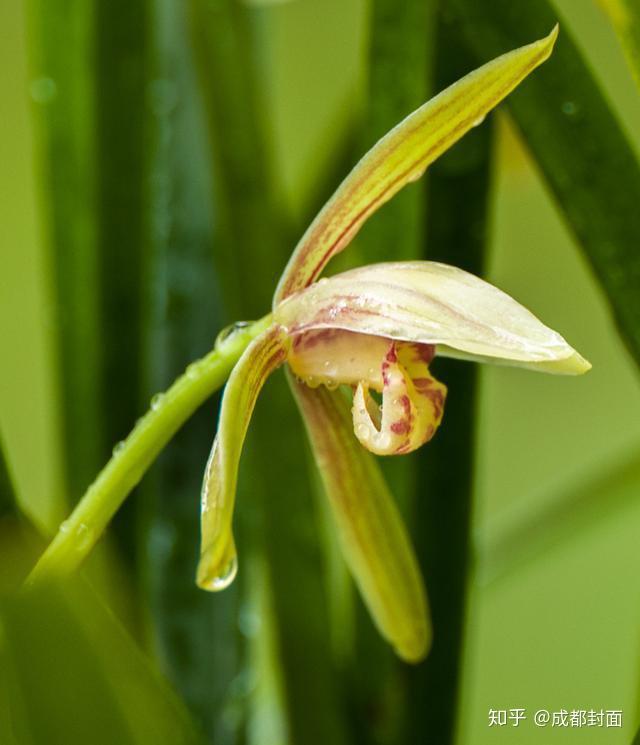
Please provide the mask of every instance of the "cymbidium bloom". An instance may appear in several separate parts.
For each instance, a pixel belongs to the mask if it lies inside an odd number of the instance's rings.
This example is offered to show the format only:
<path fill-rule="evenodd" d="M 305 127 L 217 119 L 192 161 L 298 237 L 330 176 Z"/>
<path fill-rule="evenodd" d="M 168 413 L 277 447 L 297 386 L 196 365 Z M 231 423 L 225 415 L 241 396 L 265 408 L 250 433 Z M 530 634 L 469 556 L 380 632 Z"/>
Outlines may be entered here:
<path fill-rule="evenodd" d="M 263 381 L 278 367 L 287 363 L 291 382 L 332 508 L 346 561 L 379 629 L 406 661 L 417 661 L 425 655 L 431 640 L 426 595 L 408 536 L 372 453 L 388 456 L 410 452 L 432 438 L 443 416 L 447 388 L 429 372 L 434 355 L 520 366 L 558 374 L 580 374 L 591 367 L 566 341 L 502 291 L 455 267 L 427 261 L 376 264 L 317 280 L 329 260 L 346 247 L 367 218 L 406 184 L 417 179 L 428 165 L 477 123 L 531 71 L 550 55 L 557 33 L 555 28 L 549 37 L 509 53 L 476 70 L 421 107 L 385 136 L 358 164 L 310 226 L 296 248 L 276 290 L 270 326 L 248 346 L 230 376 L 223 397 L 218 430 L 205 473 L 202 496 L 202 547 L 197 580 L 204 589 L 221 590 L 233 579 L 238 562 L 231 527 L 239 458 L 250 417 Z M 381 395 L 381 406 L 370 393 Z"/>

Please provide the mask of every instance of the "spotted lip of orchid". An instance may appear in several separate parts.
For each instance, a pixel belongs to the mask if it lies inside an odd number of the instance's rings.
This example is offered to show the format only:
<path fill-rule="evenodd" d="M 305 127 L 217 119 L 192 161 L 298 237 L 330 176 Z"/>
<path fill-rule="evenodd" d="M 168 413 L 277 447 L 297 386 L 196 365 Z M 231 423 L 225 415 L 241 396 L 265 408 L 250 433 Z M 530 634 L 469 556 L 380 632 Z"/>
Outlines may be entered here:
<path fill-rule="evenodd" d="M 446 387 L 432 376 L 429 366 L 435 355 L 518 366 L 559 374 L 581 374 L 591 367 L 567 342 L 504 292 L 458 268 L 427 261 L 384 263 L 355 269 L 327 279 L 318 279 L 329 260 L 347 246 L 367 218 L 406 184 L 417 179 L 427 166 L 478 122 L 552 52 L 557 26 L 548 37 L 499 57 L 458 81 L 401 122 L 364 156 L 315 219 L 298 244 L 279 283 L 269 327 L 248 346 L 229 377 L 223 397 L 218 430 L 205 473 L 202 492 L 202 545 L 197 581 L 206 590 L 224 589 L 234 578 L 238 562 L 232 532 L 232 517 L 241 449 L 255 402 L 266 377 L 286 362 L 292 391 L 298 403 L 336 524 L 345 560 L 379 629 L 405 661 L 417 662 L 427 654 L 431 638 L 426 592 L 408 535 L 373 454 L 394 455 L 412 452 L 433 437 L 443 417 Z M 343 393 L 352 390 L 351 404 Z"/>

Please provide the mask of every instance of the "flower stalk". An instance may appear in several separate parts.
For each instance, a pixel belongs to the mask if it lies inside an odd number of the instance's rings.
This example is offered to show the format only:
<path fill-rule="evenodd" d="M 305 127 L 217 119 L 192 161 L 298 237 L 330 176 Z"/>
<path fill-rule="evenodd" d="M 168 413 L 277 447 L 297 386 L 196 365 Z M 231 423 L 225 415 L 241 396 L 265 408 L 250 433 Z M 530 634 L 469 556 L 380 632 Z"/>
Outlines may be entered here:
<path fill-rule="evenodd" d="M 88 489 L 70 516 L 60 527 L 57 534 L 40 559 L 27 580 L 28 584 L 34 584 L 50 576 L 71 573 L 78 567 L 90 552 L 113 516 L 168 442 L 182 425 L 209 396 L 224 385 L 232 369 L 249 343 L 270 325 L 270 315 L 256 322 L 221 334 L 214 349 L 206 356 L 190 365 L 166 392 L 153 397 L 150 408 L 125 440 L 115 446 L 112 457 Z"/>

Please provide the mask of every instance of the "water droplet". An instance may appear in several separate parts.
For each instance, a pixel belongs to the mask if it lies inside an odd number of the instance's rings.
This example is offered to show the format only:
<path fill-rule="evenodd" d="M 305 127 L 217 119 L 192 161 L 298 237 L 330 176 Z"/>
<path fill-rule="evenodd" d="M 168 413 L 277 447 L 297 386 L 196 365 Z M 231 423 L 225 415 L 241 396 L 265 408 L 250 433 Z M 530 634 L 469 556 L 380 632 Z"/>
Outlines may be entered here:
<path fill-rule="evenodd" d="M 316 284 L 319 285 L 323 285 L 327 283 L 328 282 L 328 278 L 324 277 L 319 280 L 318 280 Z"/>
<path fill-rule="evenodd" d="M 158 393 L 152 397 L 150 402 L 150 406 L 153 411 L 157 411 L 161 406 L 164 399 L 164 394 Z"/>
<path fill-rule="evenodd" d="M 329 368 L 331 365 L 331 361 L 328 360 L 324 362 L 324 366 L 325 368 Z"/>
<path fill-rule="evenodd" d="M 331 390 L 336 390 L 339 386 L 339 382 L 335 380 L 331 379 L 330 379 L 325 382 L 326 389 Z"/>
<path fill-rule="evenodd" d="M 472 127 L 476 127 L 480 125 L 484 122 L 485 118 L 486 115 L 482 115 L 475 119 L 472 124 Z"/>
<path fill-rule="evenodd" d="M 190 379 L 194 379 L 198 377 L 200 368 L 199 363 L 194 362 L 189 365 L 186 370 L 186 376 Z"/>
<path fill-rule="evenodd" d="M 568 116 L 575 116 L 577 113 L 579 108 L 575 102 L 571 101 L 565 101 L 561 107 L 563 113 Z"/>
<path fill-rule="evenodd" d="M 210 579 L 205 588 L 212 591 L 220 591 L 228 587 L 234 581 L 238 568 L 237 555 L 234 553 L 225 567 L 220 571 L 218 575 Z"/>
<path fill-rule="evenodd" d="M 359 424 L 357 428 L 357 432 L 356 433 L 359 439 L 363 441 L 368 441 L 370 437 L 370 432 L 368 427 L 364 424 Z"/>
<path fill-rule="evenodd" d="M 389 447 L 391 443 L 391 438 L 389 434 L 388 433 L 384 433 L 379 437 L 378 446 L 384 449 Z"/>
<path fill-rule="evenodd" d="M 407 180 L 407 183 L 413 183 L 418 181 L 423 175 L 426 169 L 422 169 L 417 172 L 409 176 Z"/>
<path fill-rule="evenodd" d="M 310 387 L 315 388 L 313 387 L 318 387 L 319 383 L 315 376 L 311 375 L 308 375 L 304 380 L 305 383 Z"/>
<path fill-rule="evenodd" d="M 53 101 L 57 96 L 57 84 L 51 77 L 42 77 L 31 81 L 29 89 L 32 100 L 40 104 L 47 104 Z"/>
<path fill-rule="evenodd" d="M 119 442 L 115 444 L 112 450 L 112 452 L 113 456 L 117 456 L 121 453 L 125 446 L 125 445 L 124 441 L 119 441 Z"/>
<path fill-rule="evenodd" d="M 82 551 L 90 545 L 93 538 L 93 532 L 86 524 L 82 523 L 77 527 L 75 534 L 76 542 L 76 551 Z"/>
<path fill-rule="evenodd" d="M 71 525 L 69 521 L 65 521 L 60 525 L 59 530 L 59 532 L 64 533 L 69 533 L 71 530 Z"/>
<path fill-rule="evenodd" d="M 218 335 L 215 341 L 215 347 L 218 348 L 229 340 L 238 333 L 247 328 L 250 324 L 250 322 L 237 322 L 230 325 L 223 329 Z"/>

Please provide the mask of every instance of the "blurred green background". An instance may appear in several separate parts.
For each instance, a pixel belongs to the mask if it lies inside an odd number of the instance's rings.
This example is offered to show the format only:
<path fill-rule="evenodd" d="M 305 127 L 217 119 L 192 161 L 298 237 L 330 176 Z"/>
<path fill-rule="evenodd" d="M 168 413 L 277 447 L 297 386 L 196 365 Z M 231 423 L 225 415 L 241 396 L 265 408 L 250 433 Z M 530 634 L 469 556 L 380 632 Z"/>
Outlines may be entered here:
<path fill-rule="evenodd" d="M 490 241 L 485 276 L 562 333 L 594 366 L 583 379 L 556 378 L 505 368 L 482 367 L 477 405 L 467 416 L 476 423 L 472 534 L 476 558 L 470 584 L 457 738 L 459 744 L 562 742 L 630 744 L 640 716 L 639 612 L 640 540 L 640 389 L 637 367 L 619 338 L 602 291 L 503 106 L 491 119 L 496 126 L 489 215 Z M 42 109 L 57 105 L 64 92 L 50 86 L 38 67 L 38 37 L 48 31 L 45 5 L 7 0 L 0 5 L 0 203 L 2 270 L 0 274 L 0 427 L 21 508 L 42 531 L 53 532 L 70 505 L 65 474 L 60 359 L 51 256 L 50 183 L 43 178 Z M 359 136 L 370 77 L 369 40 L 372 9 L 366 0 L 294 0 L 277 3 L 253 1 L 245 6 L 251 38 L 254 97 L 267 148 L 256 171 L 271 178 L 269 201 L 294 231 L 311 215 L 327 191 L 372 141 Z M 158 243 L 163 215 L 174 210 L 184 236 L 192 228 L 193 243 L 210 241 L 221 213 L 201 217 L 219 173 L 207 163 L 201 128 L 209 94 L 195 71 L 198 45 L 189 41 L 185 7 L 177 0 L 157 0 L 147 5 L 146 48 L 149 81 L 140 110 L 160 122 L 156 130 L 146 129 L 140 139 L 152 153 L 141 167 L 155 197 L 146 228 Z M 206 599 L 212 635 L 232 633 L 219 625 L 219 608 L 251 628 L 239 654 L 248 664 L 232 682 L 244 691 L 234 697 L 212 669 L 204 685 L 219 686 L 215 725 L 198 723 L 219 741 L 286 742 L 277 651 L 269 641 L 269 600 L 260 595 L 264 577 L 259 555 L 247 561 L 247 587 L 238 606 L 222 596 Z M 116 528 L 117 546 L 94 572 L 96 581 L 137 644 L 181 688 L 171 630 L 158 633 L 158 612 L 173 601 L 160 591 L 141 592 L 139 583 L 158 583 L 157 572 L 135 559 L 136 543 L 126 532 L 146 520 L 131 513 L 129 523 Z M 209 303 L 190 309 L 167 331 L 158 312 L 149 324 L 144 360 L 131 359 L 131 388 L 138 388 L 137 417 L 152 394 L 163 387 L 214 339 L 220 326 L 235 319 L 236 308 L 219 297 L 223 279 L 212 270 Z M 553 5 L 562 28 L 572 32 L 637 154 L 640 147 L 640 97 L 609 19 L 592 0 L 556 0 Z M 529 720 L 517 730 L 488 728 L 488 709 L 623 709 L 623 729 L 538 730 Z M 67 34 L 76 78 L 93 63 L 93 52 L 73 38 L 75 22 L 69 22 L 53 41 L 63 45 Z M 154 306 L 154 286 L 178 265 L 173 261 L 142 272 L 148 308 Z M 210 403 L 197 435 L 201 467 L 215 429 L 215 407 Z M 179 498 L 195 526 L 200 470 Z M 165 512 L 164 527 L 151 533 L 149 552 L 174 539 Z M 357 655 L 342 686 L 361 686 Z M 264 274 L 264 294 L 255 305 L 266 312 L 272 278 Z M 207 693 L 184 695 L 191 708 L 200 712 Z M 367 260 L 367 232 L 353 249 L 359 260 Z M 188 560 L 173 582 L 194 583 Z M 259 426 L 249 455 L 269 444 Z M 247 536 L 262 525 L 247 506 Z M 83 6 L 70 1 L 66 10 L 80 25 Z M 372 740 L 396 742 L 392 723 Z M 334 597 L 333 622 L 350 614 Z M 128 368 L 122 366 L 114 388 L 127 386 Z M 392 663 L 379 651 L 381 681 Z M 173 348 L 173 354 L 148 351 L 153 342 Z M 183 534 L 179 543 L 196 546 L 197 533 Z M 157 197 L 158 191 L 182 188 L 181 196 Z M 183 265 L 181 283 L 198 283 Z M 91 342 L 105 354 L 109 342 L 100 337 Z M 391 676 L 385 695 L 393 699 L 396 684 Z M 119 252 L 120 271 L 127 271 L 127 255 Z M 136 128 L 136 112 L 120 113 Z M 113 75 L 128 75 L 122 58 Z M 123 92 L 124 107 L 140 93 Z M 258 255 L 269 250 L 267 239 L 255 248 Z M 153 168 L 172 172 L 166 183 Z M 137 178 L 135 164 L 122 183 Z M 567 116 L 589 116 L 589 112 L 568 110 Z M 249 501 L 253 487 L 248 483 L 242 498 Z M 286 258 L 294 242 L 278 248 Z M 215 29 L 203 47 L 217 43 Z M 319 684 L 311 668 L 307 685 Z M 370 741 L 359 725 L 358 741 Z M 220 58 L 212 69 L 219 71 L 227 64 Z M 340 598 L 340 575 L 332 591 Z M 56 630 L 43 625 L 37 636 Z M 367 660 L 362 668 L 378 675 Z M 208 635 L 204 620 L 197 633 Z M 428 699 L 410 705 L 430 707 Z"/>

